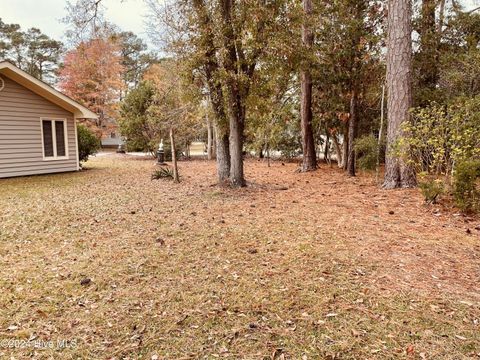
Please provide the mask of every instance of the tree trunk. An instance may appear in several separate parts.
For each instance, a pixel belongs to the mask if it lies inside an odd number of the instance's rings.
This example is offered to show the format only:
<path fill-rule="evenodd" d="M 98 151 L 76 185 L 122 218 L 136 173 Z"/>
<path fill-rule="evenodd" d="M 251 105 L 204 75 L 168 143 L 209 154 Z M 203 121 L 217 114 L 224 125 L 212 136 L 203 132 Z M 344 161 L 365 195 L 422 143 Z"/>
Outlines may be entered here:
<path fill-rule="evenodd" d="M 230 120 L 230 163 L 230 177 L 231 185 L 237 187 L 241 187 L 245 186 L 244 172 L 243 161 L 243 145 L 244 141 L 243 137 L 244 131 L 244 121 L 242 115 L 238 114 L 235 118 Z"/>
<path fill-rule="evenodd" d="M 331 134 L 333 135 L 332 138 L 335 149 L 336 155 L 337 164 L 339 168 L 342 168 L 342 148 L 341 148 L 336 134 Z"/>
<path fill-rule="evenodd" d="M 215 128 L 212 123 L 212 156 L 213 157 L 216 159 L 217 154 L 216 137 L 216 128 Z"/>
<path fill-rule="evenodd" d="M 224 96 L 222 86 L 215 77 L 218 72 L 220 67 L 217 61 L 215 44 L 211 35 L 212 21 L 204 2 L 200 0 L 194 0 L 193 4 L 199 17 L 200 29 L 201 36 L 202 34 L 204 55 L 203 58 L 205 62 L 204 66 L 210 99 L 215 118 L 215 129 L 217 173 L 220 184 L 224 184 L 228 181 L 230 172 L 229 136 L 228 132 L 227 119 L 224 103 Z"/>
<path fill-rule="evenodd" d="M 381 113 L 380 124 L 378 142 L 378 148 L 376 166 L 376 184 L 378 184 L 379 173 L 380 169 L 380 158 L 383 145 L 384 120 L 384 113 L 385 91 L 385 85 L 382 85 L 381 109 Z"/>
<path fill-rule="evenodd" d="M 174 130 L 172 126 L 170 129 L 171 153 L 172 155 L 173 175 L 174 179 L 173 179 L 175 183 L 179 183 L 180 182 L 179 178 L 177 161 L 176 152 L 175 141 L 174 134 Z"/>
<path fill-rule="evenodd" d="M 309 66 L 304 64 L 301 73 L 301 120 L 302 138 L 303 152 L 302 171 L 314 171 L 317 167 L 317 163 L 314 139 L 312 125 L 312 80 Z M 303 4 L 305 19 L 302 29 L 302 39 L 304 47 L 307 51 L 311 51 L 313 44 L 313 34 L 307 23 L 312 13 L 312 0 L 303 0 Z"/>
<path fill-rule="evenodd" d="M 207 114 L 207 158 L 208 160 L 212 160 L 213 154 L 212 155 L 213 139 L 213 133 L 212 124 Z"/>
<path fill-rule="evenodd" d="M 220 185 L 226 185 L 229 179 L 230 173 L 230 162 L 229 141 L 229 137 L 228 132 L 218 126 L 215 127 L 216 139 L 216 150 L 217 172 L 218 177 Z"/>
<path fill-rule="evenodd" d="M 389 0 L 388 27 L 387 74 L 388 102 L 387 100 L 388 115 L 387 136 L 387 149 L 385 177 L 383 187 L 387 189 L 391 189 L 401 187 L 410 187 L 415 186 L 416 182 L 415 175 L 412 169 L 393 153 L 395 146 L 402 135 L 401 127 L 402 123 L 409 120 L 409 112 L 412 102 L 412 89 L 411 82 L 412 60 L 412 38 L 411 40 L 412 28 L 411 22 L 412 14 L 412 9 L 411 0 Z"/>
<path fill-rule="evenodd" d="M 349 176 L 355 176 L 355 156 L 354 143 L 356 138 L 357 118 L 357 102 L 358 98 L 356 89 L 353 89 L 352 92 L 350 104 L 350 116 L 348 130 L 348 139 L 349 137 L 348 150 L 347 170 Z"/>
<path fill-rule="evenodd" d="M 344 136 L 342 152 L 343 152 L 342 157 L 342 169 L 346 171 L 347 170 L 348 160 L 349 139 L 349 121 L 348 121 L 344 128 Z"/>
<path fill-rule="evenodd" d="M 324 158 L 325 162 L 328 162 L 329 151 L 330 145 L 330 134 L 327 127 L 325 125 L 326 135 L 324 151 Z"/>
<path fill-rule="evenodd" d="M 438 66 L 439 34 L 437 34 L 436 19 L 436 6 L 437 0 L 422 0 L 421 16 L 421 20 L 419 32 L 420 34 L 420 51 L 419 55 L 420 65 L 420 86 L 430 90 L 434 90 L 438 81 L 438 75 L 439 71 Z"/>

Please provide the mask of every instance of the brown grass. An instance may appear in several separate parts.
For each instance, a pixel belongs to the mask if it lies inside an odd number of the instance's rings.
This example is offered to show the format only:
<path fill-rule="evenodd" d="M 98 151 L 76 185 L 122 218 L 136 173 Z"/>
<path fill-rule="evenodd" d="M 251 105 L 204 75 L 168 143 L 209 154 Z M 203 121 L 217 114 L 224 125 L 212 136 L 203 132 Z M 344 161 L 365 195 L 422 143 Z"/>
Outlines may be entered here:
<path fill-rule="evenodd" d="M 371 174 L 348 179 L 339 170 L 325 166 L 315 173 L 297 174 L 293 164 L 274 163 L 270 169 L 264 162 L 249 161 L 245 168 L 251 186 L 238 190 L 216 188 L 214 162 L 181 162 L 182 184 L 149 180 L 155 163 L 113 155 L 88 162 L 89 170 L 78 173 L 0 180 L 0 340 L 75 340 L 75 347 L 45 349 L 0 347 L 0 358 L 105 359 L 191 359 L 203 358 L 258 359 L 461 359 L 480 358 L 480 222 L 475 218 L 467 218 L 443 208 L 425 206 L 417 190 L 384 191 L 374 186 Z"/>

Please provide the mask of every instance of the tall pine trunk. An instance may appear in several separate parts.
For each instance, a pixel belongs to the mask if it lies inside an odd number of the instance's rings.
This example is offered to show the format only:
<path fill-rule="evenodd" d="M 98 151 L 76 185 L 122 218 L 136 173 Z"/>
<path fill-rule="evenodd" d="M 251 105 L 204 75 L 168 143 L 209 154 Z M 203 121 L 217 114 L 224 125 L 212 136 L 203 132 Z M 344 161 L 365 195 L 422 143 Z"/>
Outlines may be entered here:
<path fill-rule="evenodd" d="M 304 64 L 301 73 L 301 122 L 302 136 L 303 154 L 302 171 L 314 171 L 317 167 L 317 163 L 314 139 L 312 125 L 312 80 L 310 71 L 308 65 Z M 313 33 L 309 27 L 308 22 L 312 12 L 312 0 L 303 0 L 303 4 L 305 19 L 302 29 L 302 39 L 304 47 L 306 51 L 311 51 L 313 44 Z"/>
<path fill-rule="evenodd" d="M 411 0 L 389 0 L 388 25 L 387 75 L 388 100 L 387 102 L 388 114 L 387 137 L 387 151 L 385 171 L 385 177 L 383 187 L 387 189 L 391 189 L 401 187 L 412 187 L 416 185 L 415 172 L 394 153 L 394 149 L 398 141 L 402 135 L 402 131 L 401 127 L 403 123 L 409 120 L 409 110 L 412 104 L 412 88 L 411 84 L 412 70 L 412 7 Z"/>
<path fill-rule="evenodd" d="M 427 89 L 434 90 L 438 81 L 438 75 L 439 71 L 438 64 L 438 51 L 439 44 L 438 39 L 441 37 L 437 34 L 436 17 L 436 10 L 437 0 L 422 0 L 420 31 L 420 52 L 419 56 L 420 64 L 420 86 Z"/>
<path fill-rule="evenodd" d="M 356 89 L 354 88 L 352 92 L 350 104 L 350 116 L 348 128 L 348 135 L 349 139 L 348 146 L 348 151 L 347 170 L 349 176 L 355 176 L 355 154 L 354 143 L 356 138 L 357 118 L 357 106 L 358 98 Z"/>

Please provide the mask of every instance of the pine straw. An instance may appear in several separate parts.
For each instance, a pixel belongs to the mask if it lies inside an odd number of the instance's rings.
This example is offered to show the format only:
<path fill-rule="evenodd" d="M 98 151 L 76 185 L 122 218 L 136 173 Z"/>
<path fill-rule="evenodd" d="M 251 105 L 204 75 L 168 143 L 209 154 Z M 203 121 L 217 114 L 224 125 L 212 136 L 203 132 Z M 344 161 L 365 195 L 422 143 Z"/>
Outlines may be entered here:
<path fill-rule="evenodd" d="M 295 174 L 295 164 L 248 162 L 245 170 L 251 186 L 238 190 L 216 188 L 214 162 L 198 161 L 181 163 L 182 184 L 150 180 L 154 162 L 113 155 L 89 161 L 87 172 L 0 180 L 0 339 L 75 340 L 77 347 L 60 349 L 0 349 L 0 358 L 14 358 L 183 359 L 211 358 L 250 359 L 386 359 L 390 358 L 453 359 L 480 358 L 480 235 L 478 219 L 466 218 L 445 209 L 425 206 L 417 190 L 384 191 L 373 185 L 373 176 L 366 174 L 349 180 L 339 170 L 325 166 L 315 173 Z"/>

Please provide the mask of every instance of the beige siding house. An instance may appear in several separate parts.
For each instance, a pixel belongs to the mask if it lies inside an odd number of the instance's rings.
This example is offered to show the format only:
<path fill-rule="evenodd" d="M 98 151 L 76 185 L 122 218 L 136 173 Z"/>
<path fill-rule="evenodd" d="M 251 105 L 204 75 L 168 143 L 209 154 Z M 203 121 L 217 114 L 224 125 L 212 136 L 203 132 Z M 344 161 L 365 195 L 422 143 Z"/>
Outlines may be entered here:
<path fill-rule="evenodd" d="M 80 118 L 97 118 L 94 113 L 51 87 L 19 69 L 9 62 L 3 60 L 0 64 L 0 178 L 19 176 L 75 171 L 80 169 L 78 158 L 78 148 L 76 132 L 76 120 Z"/>

